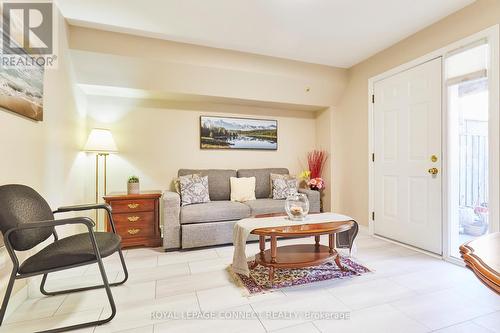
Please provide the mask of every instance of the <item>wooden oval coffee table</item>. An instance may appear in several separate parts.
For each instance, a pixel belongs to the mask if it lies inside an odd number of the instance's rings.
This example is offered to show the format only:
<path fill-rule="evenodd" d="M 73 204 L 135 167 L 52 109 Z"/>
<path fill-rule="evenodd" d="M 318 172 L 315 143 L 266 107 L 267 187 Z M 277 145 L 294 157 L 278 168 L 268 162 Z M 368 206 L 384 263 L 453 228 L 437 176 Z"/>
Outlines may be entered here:
<path fill-rule="evenodd" d="M 498 294 L 500 295 L 500 232 L 496 232 L 478 238 L 460 246 L 461 255 L 467 267 L 472 270 L 483 283 Z"/>
<path fill-rule="evenodd" d="M 335 239 L 336 233 L 344 232 L 352 228 L 356 222 L 352 221 L 339 221 L 337 222 L 332 222 L 309 224 L 262 228 L 255 229 L 250 233 L 259 236 L 259 245 L 260 251 L 255 257 L 255 261 L 251 264 L 250 268 L 254 268 L 259 264 L 269 268 L 269 281 L 273 283 L 275 269 L 280 268 L 300 268 L 318 265 L 333 259 L 341 270 L 346 270 L 341 264 L 338 253 L 335 249 Z M 315 236 L 315 244 L 303 244 L 295 245 L 277 246 L 277 238 L 290 238 L 305 237 L 308 236 Z M 320 235 L 329 235 L 329 246 L 320 245 Z M 270 236 L 270 249 L 265 250 L 265 238 Z"/>

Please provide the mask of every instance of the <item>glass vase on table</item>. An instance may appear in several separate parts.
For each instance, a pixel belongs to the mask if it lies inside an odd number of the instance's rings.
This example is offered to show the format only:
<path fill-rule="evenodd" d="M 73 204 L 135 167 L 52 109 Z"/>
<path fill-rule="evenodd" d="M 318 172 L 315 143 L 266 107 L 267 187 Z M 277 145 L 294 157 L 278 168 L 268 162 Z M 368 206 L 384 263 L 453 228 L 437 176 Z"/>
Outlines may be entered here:
<path fill-rule="evenodd" d="M 309 211 L 309 201 L 306 195 L 302 193 L 296 193 L 288 196 L 286 200 L 285 208 L 288 216 L 290 220 L 295 221 L 303 221 L 307 215 Z"/>

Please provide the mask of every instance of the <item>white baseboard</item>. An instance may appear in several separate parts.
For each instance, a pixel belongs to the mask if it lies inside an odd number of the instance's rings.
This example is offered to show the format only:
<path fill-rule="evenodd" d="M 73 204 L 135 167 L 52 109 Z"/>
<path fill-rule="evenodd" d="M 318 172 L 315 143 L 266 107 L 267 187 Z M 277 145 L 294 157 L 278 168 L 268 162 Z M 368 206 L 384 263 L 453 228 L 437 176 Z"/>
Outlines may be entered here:
<path fill-rule="evenodd" d="M 406 244 L 387 238 L 374 234 L 373 237 L 382 240 L 407 248 L 426 255 L 439 259 L 444 260 L 443 256 L 425 250 Z"/>
<path fill-rule="evenodd" d="M 369 227 L 368 227 L 364 225 L 358 224 L 359 231 L 364 232 L 362 233 L 366 233 L 370 235 L 372 235 L 369 232 Z"/>

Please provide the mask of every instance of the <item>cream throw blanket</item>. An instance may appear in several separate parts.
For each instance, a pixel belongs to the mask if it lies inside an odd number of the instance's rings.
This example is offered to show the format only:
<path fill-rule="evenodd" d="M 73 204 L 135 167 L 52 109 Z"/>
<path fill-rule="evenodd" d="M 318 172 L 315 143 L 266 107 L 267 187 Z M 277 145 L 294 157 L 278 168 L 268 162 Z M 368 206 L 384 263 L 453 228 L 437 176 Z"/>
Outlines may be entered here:
<path fill-rule="evenodd" d="M 259 228 L 284 226 L 319 223 L 345 221 L 349 221 L 353 220 L 351 217 L 339 214 L 331 213 L 309 214 L 304 221 L 290 221 L 287 216 L 257 218 L 249 218 L 243 219 L 237 222 L 234 227 L 233 237 L 234 250 L 232 268 L 233 272 L 248 276 L 249 276 L 248 260 L 253 260 L 254 256 L 247 258 L 245 250 L 248 236 L 254 230 Z"/>

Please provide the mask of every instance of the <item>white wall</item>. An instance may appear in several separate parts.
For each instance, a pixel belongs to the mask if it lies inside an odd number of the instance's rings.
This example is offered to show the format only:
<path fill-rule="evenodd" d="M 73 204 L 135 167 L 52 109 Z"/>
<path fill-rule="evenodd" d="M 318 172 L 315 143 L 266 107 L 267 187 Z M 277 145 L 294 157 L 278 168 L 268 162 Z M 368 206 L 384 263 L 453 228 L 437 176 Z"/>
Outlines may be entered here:
<path fill-rule="evenodd" d="M 297 173 L 306 168 L 306 153 L 316 147 L 316 125 L 315 114 L 311 112 L 270 109 L 258 109 L 254 107 L 202 103 L 197 106 L 189 105 L 188 109 L 165 105 L 159 105 L 155 107 L 133 106 L 126 108 L 121 105 L 115 113 L 108 107 L 102 109 L 102 98 L 98 98 L 99 102 L 91 99 L 89 106 L 89 127 L 103 127 L 111 129 L 120 152 L 109 157 L 108 168 L 108 192 L 117 191 L 126 191 L 126 182 L 129 175 L 136 175 L 140 177 L 142 190 L 167 190 L 171 188 L 173 178 L 177 176 L 177 170 L 181 168 L 225 168 L 232 169 L 270 167 L 287 167 L 293 173 Z M 276 119 L 278 123 L 278 151 L 234 150 L 201 150 L 199 138 L 199 119 L 200 115 L 249 117 L 267 119 Z M 90 189 L 89 193 L 93 193 L 94 185 L 88 182 Z M 114 121 L 107 122 L 108 116 Z"/>
<path fill-rule="evenodd" d="M 323 178 L 328 180 L 325 188 L 322 192 L 322 199 L 324 211 L 331 211 L 333 205 L 332 190 L 336 185 L 336 179 L 333 178 L 333 173 L 332 162 L 336 157 L 332 150 L 332 140 L 331 140 L 333 128 L 333 115 L 335 107 L 316 112 L 316 149 L 325 150 L 328 155 L 323 171 Z"/>
<path fill-rule="evenodd" d="M 89 85 L 141 89 L 153 92 L 163 92 L 245 99 L 255 101 L 289 103 L 327 107 L 336 104 L 342 94 L 346 81 L 346 70 L 339 68 L 233 51 L 110 32 L 71 26 L 70 35 L 70 44 L 78 82 Z"/>
<path fill-rule="evenodd" d="M 85 172 L 85 156 L 79 152 L 86 133 L 85 110 L 77 108 L 77 101 L 82 99 L 73 89 L 73 81 L 68 54 L 67 27 L 62 17 L 58 15 L 59 35 L 59 65 L 57 69 L 47 69 L 44 78 L 44 120 L 39 123 L 4 110 L 0 110 L 0 155 L 2 159 L 0 166 L 0 184 L 20 183 L 30 186 L 40 192 L 53 208 L 67 204 L 82 202 L 83 198 L 83 176 Z M 1 247 L 0 255 L 0 297 L 2 297 L 12 266 L 4 247 Z M 15 290 L 19 290 L 27 282 L 23 280 L 18 280 L 15 285 Z M 29 253 L 21 253 L 23 257 Z"/>
<path fill-rule="evenodd" d="M 119 154 L 111 156 L 109 162 L 108 191 L 125 191 L 127 177 L 133 174 L 139 175 L 144 189 L 168 189 L 179 168 L 207 168 L 288 167 L 294 174 L 307 167 L 306 156 L 308 151 L 319 148 L 331 151 L 332 109 L 338 101 L 346 83 L 346 70 L 337 68 L 257 55 L 78 27 L 71 27 L 70 42 L 77 79 L 88 95 L 89 129 L 99 126 L 112 129 L 120 150 Z M 209 151 L 199 149 L 199 116 L 203 114 L 273 119 L 278 119 L 279 151 Z M 323 175 L 328 185 L 325 197 L 325 209 L 330 208 L 331 170 L 329 161 Z M 86 192 L 90 199 L 94 193 L 94 184 L 89 180 Z"/>

